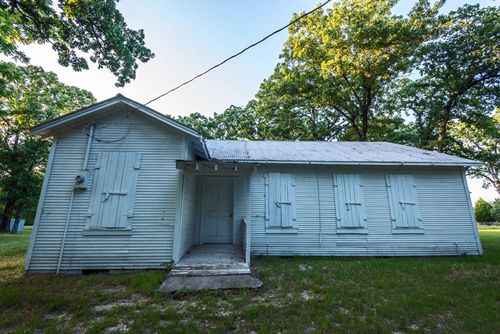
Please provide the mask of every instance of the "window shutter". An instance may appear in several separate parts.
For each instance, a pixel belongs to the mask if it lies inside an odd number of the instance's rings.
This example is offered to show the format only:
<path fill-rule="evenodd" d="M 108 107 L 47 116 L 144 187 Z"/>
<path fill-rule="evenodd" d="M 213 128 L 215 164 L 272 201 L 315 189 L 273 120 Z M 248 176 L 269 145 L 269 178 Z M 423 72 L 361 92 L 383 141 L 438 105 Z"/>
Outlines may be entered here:
<path fill-rule="evenodd" d="M 141 154 L 132 152 L 104 152 L 99 155 L 95 174 L 91 208 L 93 209 L 89 212 L 90 220 L 90 228 L 119 229 L 130 228 L 133 215 L 133 211 L 135 198 L 135 191 L 137 184 L 137 179 L 141 161 Z"/>
<path fill-rule="evenodd" d="M 268 199 L 269 213 L 269 227 L 281 227 L 281 208 L 278 203 L 280 202 L 281 198 L 280 194 L 281 190 L 281 177 L 280 173 L 268 173 L 269 181 L 269 195 Z"/>
<path fill-rule="evenodd" d="M 364 203 L 361 178 L 360 174 L 335 174 L 334 177 L 335 201 L 336 205 L 337 228 L 343 229 L 341 228 L 353 229 L 366 227 L 366 219 L 364 211 Z"/>
<path fill-rule="evenodd" d="M 293 200 L 294 196 L 294 184 L 293 179 L 291 174 L 281 174 L 281 189 L 280 193 L 281 197 L 279 203 L 281 214 L 281 227 L 285 228 L 294 227 L 294 216 L 293 212 L 294 202 Z"/>
<path fill-rule="evenodd" d="M 417 228 L 421 228 L 421 220 L 418 207 L 416 191 L 416 185 L 414 179 L 411 175 L 386 175 L 386 183 L 388 191 L 391 215 L 391 219 L 393 228 L 410 228 L 408 229 Z"/>
<path fill-rule="evenodd" d="M 293 176 L 287 173 L 269 173 L 266 177 L 266 192 L 267 196 L 266 201 L 266 227 L 273 228 L 290 228 L 295 227 L 296 218 L 295 215 L 295 184 Z"/>

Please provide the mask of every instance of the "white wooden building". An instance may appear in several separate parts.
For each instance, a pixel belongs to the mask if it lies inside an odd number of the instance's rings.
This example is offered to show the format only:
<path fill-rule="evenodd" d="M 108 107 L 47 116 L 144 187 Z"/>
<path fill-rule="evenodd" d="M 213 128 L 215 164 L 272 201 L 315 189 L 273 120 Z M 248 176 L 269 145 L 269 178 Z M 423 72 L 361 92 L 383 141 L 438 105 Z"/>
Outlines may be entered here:
<path fill-rule="evenodd" d="M 117 96 L 39 125 L 32 129 L 33 135 L 52 138 L 53 142 L 26 263 L 26 270 L 33 272 L 79 272 L 83 270 L 143 269 L 160 268 L 173 260 L 181 269 L 200 261 L 211 261 L 207 255 L 215 254 L 215 261 L 223 262 L 226 256 L 241 264 L 237 270 L 247 270 L 251 255 L 388 256 L 479 255 L 482 251 L 464 172 L 466 167 L 476 165 L 476 161 L 384 142 L 306 142 L 205 140 L 195 131 L 153 110 L 123 96 Z"/>

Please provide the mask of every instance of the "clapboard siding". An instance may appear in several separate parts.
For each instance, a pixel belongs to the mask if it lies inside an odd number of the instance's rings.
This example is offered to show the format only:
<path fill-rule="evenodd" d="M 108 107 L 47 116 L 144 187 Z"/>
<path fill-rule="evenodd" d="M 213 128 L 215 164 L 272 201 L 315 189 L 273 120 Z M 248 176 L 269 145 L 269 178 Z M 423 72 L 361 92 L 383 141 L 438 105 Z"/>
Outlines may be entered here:
<path fill-rule="evenodd" d="M 182 211 L 182 218 L 181 235 L 179 257 L 182 257 L 191 247 L 195 242 L 195 226 L 197 222 L 196 217 L 197 182 L 197 176 L 195 175 L 186 173 L 184 176 L 184 187 Z"/>
<path fill-rule="evenodd" d="M 75 192 L 61 265 L 61 270 L 96 269 L 100 268 L 115 269 L 158 268 L 171 260 L 178 191 L 179 172 L 175 166 L 175 160 L 183 158 L 181 153 L 186 142 L 185 137 L 178 132 L 158 123 L 139 113 L 128 113 L 124 111 L 116 111 L 96 120 L 96 127 L 89 159 L 89 171 L 87 175 L 88 189 Z M 28 269 L 32 271 L 52 271 L 56 270 L 65 223 L 68 212 L 74 177 L 81 172 L 88 139 L 81 126 L 68 129 L 59 134 L 51 171 L 48 179 L 46 192 Z M 84 231 L 94 179 L 94 174 L 97 157 L 99 152 L 137 152 L 142 154 L 141 164 L 138 176 L 132 225 L 131 235 L 84 235 Z"/>
<path fill-rule="evenodd" d="M 235 178 L 234 185 L 234 194 L 233 217 L 233 229 L 235 236 L 235 243 L 241 244 L 241 238 L 240 223 L 243 218 L 247 218 L 248 214 L 249 186 L 249 178 L 246 176 L 240 176 Z"/>
<path fill-rule="evenodd" d="M 272 166 L 261 167 L 251 176 L 251 217 L 252 239 L 251 244 L 252 254 L 261 255 L 322 255 L 355 256 L 455 255 L 464 253 L 474 255 L 480 253 L 475 237 L 475 225 L 468 206 L 469 196 L 464 187 L 461 168 L 455 167 L 384 167 L 329 167 L 312 167 Z M 265 175 L 269 172 L 278 172 L 291 173 L 295 176 L 297 232 L 284 234 L 266 233 L 265 214 Z M 385 178 L 386 173 L 414 175 L 423 230 L 424 234 L 394 234 L 392 230 L 389 200 Z M 339 234 L 336 225 L 335 198 L 332 176 L 336 173 L 347 173 L 360 174 L 363 186 L 363 203 L 366 213 L 367 234 Z"/>

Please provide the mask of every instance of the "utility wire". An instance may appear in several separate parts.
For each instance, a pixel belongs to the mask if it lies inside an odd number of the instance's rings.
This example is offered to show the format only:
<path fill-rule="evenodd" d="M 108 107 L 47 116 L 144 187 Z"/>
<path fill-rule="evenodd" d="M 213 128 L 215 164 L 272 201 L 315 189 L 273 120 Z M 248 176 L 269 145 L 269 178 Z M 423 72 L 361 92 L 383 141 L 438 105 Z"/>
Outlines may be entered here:
<path fill-rule="evenodd" d="M 267 35 L 258 41 L 246 47 L 237 53 L 227 58 L 222 61 L 199 74 L 184 82 L 160 95 L 150 100 L 143 105 L 145 106 L 169 94 L 190 83 L 213 70 L 221 66 L 232 59 L 237 57 L 252 48 L 263 42 L 274 35 L 284 30 L 290 26 L 323 7 L 332 0 L 328 0 L 323 3 L 315 8 L 301 15 L 286 25 L 278 29 Z"/>

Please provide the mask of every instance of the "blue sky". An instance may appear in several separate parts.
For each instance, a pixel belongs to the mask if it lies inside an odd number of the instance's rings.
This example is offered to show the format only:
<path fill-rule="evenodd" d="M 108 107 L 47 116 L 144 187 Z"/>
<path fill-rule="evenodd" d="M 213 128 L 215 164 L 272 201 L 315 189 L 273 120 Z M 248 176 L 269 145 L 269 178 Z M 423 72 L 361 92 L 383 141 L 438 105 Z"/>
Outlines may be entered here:
<path fill-rule="evenodd" d="M 121 93 L 140 102 L 145 102 L 195 75 L 289 22 L 293 12 L 306 11 L 315 7 L 320 2 L 315 0 L 176 0 L 121 0 L 118 6 L 130 27 L 136 29 L 143 28 L 146 36 L 146 44 L 157 56 L 146 64 L 140 64 L 135 81 L 122 88 L 114 87 L 115 79 L 107 69 L 98 69 L 92 63 L 89 71 L 76 72 L 58 65 L 56 56 L 49 46 L 27 46 L 23 48 L 31 58 L 32 63 L 57 73 L 61 81 L 89 90 L 100 100 Z M 288 34 L 285 30 L 229 63 L 176 92 L 150 105 L 160 112 L 172 115 L 185 115 L 195 111 L 207 115 L 222 111 L 230 105 L 244 105 L 255 95 L 261 82 L 271 74 L 279 58 L 279 53 Z M 479 3 L 483 5 L 496 5 L 495 0 L 449 0 L 442 11 L 453 10 L 466 3 Z M 410 0 L 400 0 L 394 11 L 398 14 L 406 14 L 416 1 Z M 494 197 L 494 192 L 483 192 L 480 188 L 480 183 L 476 182 L 470 185 L 474 193 L 490 199 Z"/>

